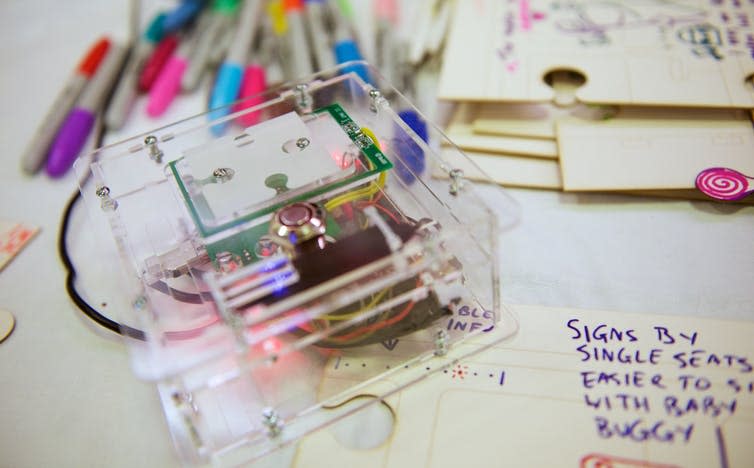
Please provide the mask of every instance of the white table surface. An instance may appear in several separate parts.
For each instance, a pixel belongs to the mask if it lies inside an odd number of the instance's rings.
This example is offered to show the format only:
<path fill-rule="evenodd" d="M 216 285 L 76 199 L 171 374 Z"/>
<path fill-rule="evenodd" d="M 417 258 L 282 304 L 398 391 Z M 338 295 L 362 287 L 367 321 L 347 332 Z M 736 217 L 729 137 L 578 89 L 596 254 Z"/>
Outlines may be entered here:
<path fill-rule="evenodd" d="M 3 0 L 0 4 L 0 34 L 4 45 L 0 52 L 1 138 L 3 149 L 0 159 L 0 219 L 26 222 L 41 227 L 40 235 L 0 274 L 0 308 L 13 312 L 17 320 L 16 330 L 0 347 L 0 466 L 18 467 L 149 466 L 169 467 L 177 464 L 155 388 L 133 377 L 125 347 L 111 336 L 89 324 L 64 293 L 64 272 L 55 249 L 60 213 L 76 185 L 72 173 L 60 180 L 22 176 L 18 160 L 29 138 L 83 51 L 102 33 L 125 39 L 127 10 L 126 1 Z M 528 190 L 509 190 L 520 203 L 522 218 L 516 229 L 503 236 L 504 297 L 511 302 L 754 320 L 754 207 L 721 206 L 703 202 L 676 201 L 606 195 L 580 195 Z M 78 212 L 72 227 L 72 249 L 79 264 L 98 261 L 87 254 L 84 215 Z M 181 106 L 166 117 L 165 124 L 192 111 Z M 133 128 L 147 129 L 157 123 L 142 118 Z M 97 291 L 85 290 L 95 299 Z"/>

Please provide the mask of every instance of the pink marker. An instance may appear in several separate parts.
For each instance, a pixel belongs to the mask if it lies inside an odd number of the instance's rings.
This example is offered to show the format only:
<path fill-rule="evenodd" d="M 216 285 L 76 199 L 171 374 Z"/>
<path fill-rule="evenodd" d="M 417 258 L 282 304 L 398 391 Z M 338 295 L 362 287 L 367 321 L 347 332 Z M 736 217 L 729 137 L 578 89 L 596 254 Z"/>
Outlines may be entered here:
<path fill-rule="evenodd" d="M 150 89 L 149 90 L 148 101 L 146 111 L 150 117 L 160 117 L 167 109 L 181 90 L 181 84 L 184 74 L 188 68 L 190 59 L 198 39 L 206 25 L 205 14 L 200 21 L 191 37 L 184 39 L 174 54 L 172 54 L 160 71 Z"/>
<path fill-rule="evenodd" d="M 140 91 L 148 92 L 151 88 L 160 72 L 169 59 L 173 54 L 178 44 L 178 39 L 174 34 L 163 38 L 154 49 L 142 68 L 139 78 L 138 86 Z"/>
<path fill-rule="evenodd" d="M 266 89 L 266 75 L 265 70 L 261 65 L 255 64 L 250 64 L 245 69 L 242 79 L 239 97 L 241 101 L 233 107 L 233 112 L 244 110 L 260 104 L 264 101 L 264 97 L 260 94 Z M 261 111 L 252 111 L 244 114 L 236 118 L 236 121 L 246 128 L 259 122 Z"/>

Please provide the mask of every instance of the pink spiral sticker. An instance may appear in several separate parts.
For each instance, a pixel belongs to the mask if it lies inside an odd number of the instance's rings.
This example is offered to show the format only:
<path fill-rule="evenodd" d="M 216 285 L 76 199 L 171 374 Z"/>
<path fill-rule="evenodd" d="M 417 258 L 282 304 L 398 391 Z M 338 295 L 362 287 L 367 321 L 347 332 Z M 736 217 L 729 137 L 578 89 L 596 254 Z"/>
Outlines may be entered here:
<path fill-rule="evenodd" d="M 696 186 L 700 191 L 713 198 L 721 200 L 738 200 L 745 197 L 754 191 L 750 186 L 748 177 L 735 170 L 721 167 L 705 169 L 696 176 Z"/>

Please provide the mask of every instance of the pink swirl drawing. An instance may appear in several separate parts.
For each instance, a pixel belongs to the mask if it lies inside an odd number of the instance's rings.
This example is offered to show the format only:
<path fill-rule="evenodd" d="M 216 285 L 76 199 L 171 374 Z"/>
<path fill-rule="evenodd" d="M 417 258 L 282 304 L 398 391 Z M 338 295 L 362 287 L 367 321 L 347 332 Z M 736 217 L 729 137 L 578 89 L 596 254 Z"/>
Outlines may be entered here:
<path fill-rule="evenodd" d="M 754 180 L 735 170 L 721 167 L 707 168 L 698 174 L 695 182 L 698 189 L 705 194 L 715 199 L 732 201 L 741 199 L 754 192 L 754 188 L 749 180 Z"/>

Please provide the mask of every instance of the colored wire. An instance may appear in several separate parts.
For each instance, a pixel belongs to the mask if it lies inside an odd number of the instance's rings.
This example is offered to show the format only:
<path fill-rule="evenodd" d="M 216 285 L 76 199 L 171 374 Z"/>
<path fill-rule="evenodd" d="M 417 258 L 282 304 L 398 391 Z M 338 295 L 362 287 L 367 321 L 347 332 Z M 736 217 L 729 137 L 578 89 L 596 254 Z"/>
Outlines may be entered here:
<path fill-rule="evenodd" d="M 415 305 L 415 301 L 410 301 L 402 311 L 389 319 L 375 323 L 343 335 L 333 336 L 325 341 L 334 341 L 340 344 L 347 342 L 351 343 L 355 341 L 359 341 L 365 338 L 364 334 L 370 332 L 375 332 L 379 330 L 392 325 L 404 319 L 411 311 Z"/>
<path fill-rule="evenodd" d="M 71 214 L 76 204 L 81 198 L 81 193 L 77 190 L 74 195 L 69 200 L 63 214 L 58 237 L 58 252 L 62 262 L 67 272 L 65 285 L 67 293 L 76 306 L 89 318 L 99 325 L 118 334 L 141 340 L 145 340 L 145 332 L 117 322 L 105 316 L 95 309 L 82 298 L 76 289 L 75 284 L 77 273 L 75 268 L 70 258 L 67 248 L 67 235 Z"/>
<path fill-rule="evenodd" d="M 81 310 L 84 315 L 99 325 L 120 335 L 144 341 L 147 337 L 144 331 L 115 321 L 104 315 L 89 304 L 80 294 L 76 288 L 77 271 L 71 260 L 67 245 L 67 234 L 73 209 L 81 198 L 81 191 L 76 191 L 69 201 L 62 216 L 58 239 L 58 252 L 67 274 L 65 284 L 67 293 L 76 306 Z M 207 293 L 189 293 L 172 288 L 162 281 L 158 281 L 150 286 L 159 291 L 169 295 L 182 302 L 198 304 L 212 297 Z M 199 335 L 203 330 L 217 322 L 217 317 L 206 324 L 192 329 L 171 331 L 166 331 L 164 335 L 166 339 L 171 340 L 189 339 Z"/>
<path fill-rule="evenodd" d="M 392 219 L 396 224 L 400 224 L 401 222 L 397 217 L 397 216 L 384 206 L 376 203 L 371 202 L 373 203 L 366 203 L 360 204 L 361 208 L 369 206 L 376 207 L 374 208 L 378 209 L 384 213 Z"/>
<path fill-rule="evenodd" d="M 336 197 L 325 203 L 325 210 L 330 211 L 339 206 L 349 202 L 371 197 L 382 189 L 385 184 L 387 175 L 386 171 L 382 171 L 379 175 L 376 182 L 372 180 L 366 187 L 353 191 L 344 194 Z M 378 149 L 381 149 L 379 142 L 374 133 L 368 127 L 362 127 L 361 131 L 370 138 Z M 369 170 L 373 170 L 374 166 L 371 160 L 368 160 Z"/>
<path fill-rule="evenodd" d="M 374 295 L 370 303 L 356 311 L 348 313 L 342 314 L 332 314 L 322 315 L 321 318 L 332 321 L 348 320 L 357 316 L 374 307 L 378 303 L 382 300 L 383 296 L 389 291 L 389 287 L 378 292 Z"/>

